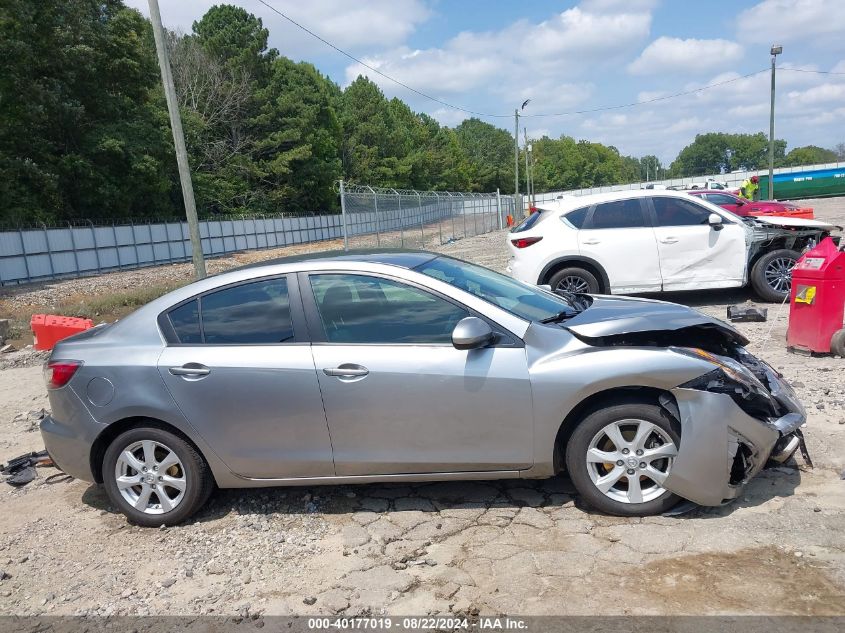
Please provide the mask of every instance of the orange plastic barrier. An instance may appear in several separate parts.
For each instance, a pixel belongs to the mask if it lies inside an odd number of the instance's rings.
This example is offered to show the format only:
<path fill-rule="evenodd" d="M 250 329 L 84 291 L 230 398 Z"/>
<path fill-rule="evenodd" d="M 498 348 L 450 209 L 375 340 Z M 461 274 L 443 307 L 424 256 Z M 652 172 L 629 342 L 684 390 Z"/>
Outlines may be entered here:
<path fill-rule="evenodd" d="M 758 217 L 774 216 L 779 217 L 787 217 L 801 219 L 814 219 L 814 208 L 800 208 L 795 210 L 770 213 L 750 213 L 750 215 Z"/>
<path fill-rule="evenodd" d="M 55 343 L 74 334 L 90 329 L 94 325 L 92 319 L 85 319 L 55 315 L 34 314 L 31 319 L 31 329 L 35 338 L 34 348 L 38 350 L 51 350 Z"/>
<path fill-rule="evenodd" d="M 513 216 L 511 215 L 507 215 L 506 219 L 507 225 L 508 227 L 512 227 L 514 223 Z"/>

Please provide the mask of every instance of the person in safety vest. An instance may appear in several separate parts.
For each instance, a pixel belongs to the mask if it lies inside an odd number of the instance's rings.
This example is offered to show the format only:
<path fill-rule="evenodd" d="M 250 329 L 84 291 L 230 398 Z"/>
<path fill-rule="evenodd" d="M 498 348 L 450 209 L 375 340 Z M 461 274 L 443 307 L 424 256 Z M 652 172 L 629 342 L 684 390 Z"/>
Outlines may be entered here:
<path fill-rule="evenodd" d="M 740 187 L 739 196 L 750 201 L 756 199 L 756 195 L 759 189 L 759 177 L 755 175 L 750 178 L 745 180 Z"/>

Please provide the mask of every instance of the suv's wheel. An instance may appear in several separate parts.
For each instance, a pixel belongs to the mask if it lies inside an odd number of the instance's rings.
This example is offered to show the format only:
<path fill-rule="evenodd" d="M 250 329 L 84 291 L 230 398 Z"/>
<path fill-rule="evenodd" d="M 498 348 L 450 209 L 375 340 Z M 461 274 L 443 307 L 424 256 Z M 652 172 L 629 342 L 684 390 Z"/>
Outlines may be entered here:
<path fill-rule="evenodd" d="M 750 279 L 752 287 L 758 296 L 765 301 L 778 303 L 783 301 L 791 292 L 791 272 L 801 253 L 787 249 L 778 249 L 762 256 L 754 265 L 751 270 Z"/>
<path fill-rule="evenodd" d="M 680 500 L 677 496 L 663 488 L 662 484 L 670 473 L 680 439 L 671 419 L 659 406 L 645 404 L 621 404 L 596 411 L 586 417 L 575 429 L 566 447 L 566 467 L 574 485 L 582 497 L 590 506 L 609 514 L 625 516 L 643 516 L 662 513 L 673 507 Z"/>
<path fill-rule="evenodd" d="M 600 292 L 600 284 L 596 277 L 588 270 L 578 267 L 567 267 L 553 274 L 548 282 L 553 291 L 562 291 L 570 293 L 585 293 L 594 294 Z"/>
<path fill-rule="evenodd" d="M 213 488 L 213 479 L 206 463 L 193 446 L 177 435 L 156 427 L 139 427 L 127 431 L 116 438 L 106 450 L 103 463 L 103 480 L 109 498 L 132 522 L 145 527 L 177 524 L 191 515 L 205 503 Z"/>

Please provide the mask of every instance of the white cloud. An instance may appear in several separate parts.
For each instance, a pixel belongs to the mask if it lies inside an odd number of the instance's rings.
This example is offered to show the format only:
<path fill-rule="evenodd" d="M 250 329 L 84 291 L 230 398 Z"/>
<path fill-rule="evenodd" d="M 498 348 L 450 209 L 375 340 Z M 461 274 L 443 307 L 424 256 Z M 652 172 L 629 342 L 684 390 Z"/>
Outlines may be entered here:
<path fill-rule="evenodd" d="M 689 74 L 705 72 L 724 67 L 743 58 L 743 48 L 735 42 L 722 39 L 682 39 L 663 36 L 649 44 L 637 59 L 628 66 L 630 72 L 641 75 L 650 74 L 682 73 Z"/>
<path fill-rule="evenodd" d="M 403 43 L 412 33 L 418 25 L 428 19 L 430 12 L 423 0 L 368 0 L 364 2 L 350 2 L 346 0 L 267 0 L 272 6 L 339 47 L 354 50 L 392 47 Z M 324 54 L 330 50 L 324 45 L 285 20 L 256 0 L 239 0 L 236 4 L 261 19 L 270 32 L 270 45 L 278 48 L 283 55 L 296 58 L 311 57 Z M 163 24 L 168 28 L 190 32 L 193 22 L 200 19 L 212 5 L 220 4 L 220 0 L 193 0 L 189 2 L 175 0 L 160 3 Z M 127 5 L 138 9 L 145 15 L 149 14 L 147 0 L 125 0 Z"/>
<path fill-rule="evenodd" d="M 521 20 L 496 31 L 459 33 L 439 47 L 417 50 L 402 47 L 367 57 L 366 63 L 419 90 L 437 95 L 465 95 L 473 90 L 484 89 L 515 104 L 528 96 L 543 104 L 544 109 L 567 107 L 583 101 L 592 94 L 592 85 L 574 82 L 570 80 L 617 65 L 634 52 L 650 34 L 651 15 L 648 11 L 600 13 L 574 7 L 538 23 Z M 346 68 L 346 80 L 351 83 L 359 74 L 367 76 L 389 93 L 396 91 L 395 85 L 357 63 Z"/>
<path fill-rule="evenodd" d="M 829 103 L 833 102 L 840 103 L 845 99 L 845 83 L 835 84 L 829 83 L 826 83 L 810 88 L 804 91 L 792 91 L 788 93 L 787 97 L 791 105 L 798 107 L 810 106 Z"/>
<path fill-rule="evenodd" d="M 842 0 L 765 0 L 742 12 L 735 21 L 740 35 L 749 41 L 764 44 L 796 42 L 814 44 L 814 38 L 821 36 L 824 40 L 841 40 L 845 27 L 845 12 Z"/>

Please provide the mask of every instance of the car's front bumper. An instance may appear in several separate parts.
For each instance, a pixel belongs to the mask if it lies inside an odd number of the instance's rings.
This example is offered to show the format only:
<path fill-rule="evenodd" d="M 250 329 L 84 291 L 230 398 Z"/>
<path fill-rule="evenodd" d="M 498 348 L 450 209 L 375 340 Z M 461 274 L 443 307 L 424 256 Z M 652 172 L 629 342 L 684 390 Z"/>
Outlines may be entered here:
<path fill-rule="evenodd" d="M 720 505 L 738 497 L 749 480 L 762 470 L 775 449 L 778 460 L 785 461 L 799 445 L 790 441 L 796 431 L 805 421 L 804 411 L 797 402 L 789 413 L 774 421 L 763 421 L 748 415 L 728 395 L 680 387 L 672 390 L 678 406 L 681 426 L 681 442 L 670 473 L 663 484 L 666 489 L 700 505 L 713 506 Z"/>

